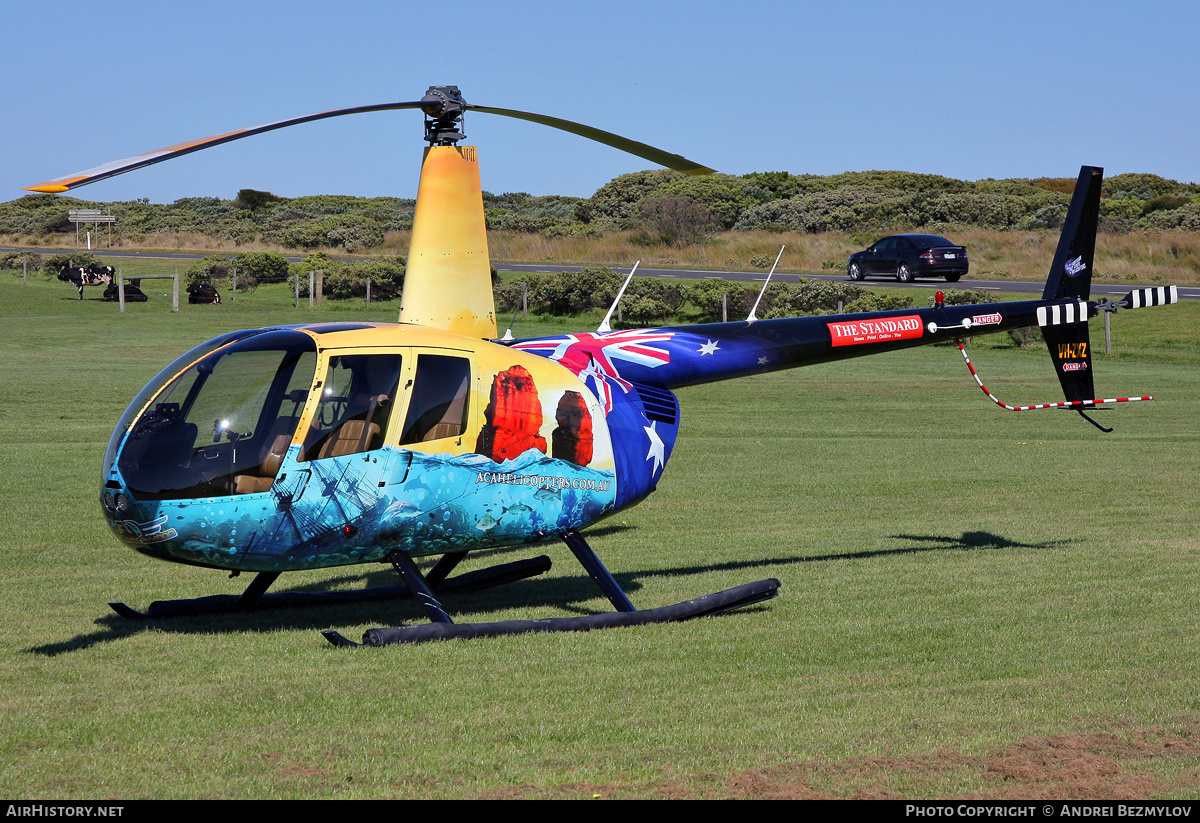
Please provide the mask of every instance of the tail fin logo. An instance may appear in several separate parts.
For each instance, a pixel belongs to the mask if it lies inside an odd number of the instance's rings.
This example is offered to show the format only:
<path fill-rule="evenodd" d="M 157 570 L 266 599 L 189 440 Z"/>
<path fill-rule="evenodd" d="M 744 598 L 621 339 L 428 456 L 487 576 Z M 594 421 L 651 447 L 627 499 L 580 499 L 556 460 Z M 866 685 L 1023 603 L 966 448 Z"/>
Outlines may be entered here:
<path fill-rule="evenodd" d="M 1066 262 L 1065 267 L 1066 274 L 1070 277 L 1075 277 L 1082 273 L 1087 267 L 1085 263 L 1082 260 L 1081 256 L 1077 256 L 1077 257 Z"/>

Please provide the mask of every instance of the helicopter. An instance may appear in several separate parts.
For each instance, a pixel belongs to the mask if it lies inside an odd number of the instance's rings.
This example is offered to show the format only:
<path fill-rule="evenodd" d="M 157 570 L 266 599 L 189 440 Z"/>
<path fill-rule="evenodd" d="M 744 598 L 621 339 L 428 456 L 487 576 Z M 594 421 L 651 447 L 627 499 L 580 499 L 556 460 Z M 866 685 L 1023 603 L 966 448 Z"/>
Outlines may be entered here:
<path fill-rule="evenodd" d="M 109 604 L 123 618 L 145 619 L 411 595 L 431 623 L 367 630 L 361 646 L 551 631 L 572 631 L 683 620 L 742 608 L 778 596 L 779 580 L 762 580 L 666 607 L 638 611 L 580 532 L 585 528 L 637 504 L 657 489 L 680 431 L 678 388 L 1020 328 L 1041 327 L 1066 401 L 1015 407 L 995 399 L 966 360 L 980 388 L 1005 409 L 1068 408 L 1108 432 L 1085 413 L 1101 404 L 1153 399 L 1145 396 L 1094 400 L 1088 320 L 1101 312 L 1177 302 L 1177 288 L 1135 289 L 1121 301 L 1089 301 L 1103 169 L 1082 166 L 1042 299 L 848 314 L 578 333 L 514 340 L 498 338 L 477 154 L 460 129 L 467 110 L 522 119 L 590 138 L 686 174 L 712 174 L 712 169 L 637 141 L 556 117 L 467 103 L 456 86 L 432 86 L 420 100 L 333 110 L 184 143 L 29 187 L 37 192 L 61 192 L 232 140 L 323 118 L 396 109 L 417 109 L 425 113 L 425 147 L 398 323 L 314 323 L 230 331 L 191 350 L 164 368 L 133 400 L 115 427 L 103 460 L 100 495 L 103 516 L 119 541 L 150 558 L 255 576 L 242 594 L 154 602 L 142 613 L 117 600 Z M 444 593 L 492 586 L 541 574 L 552 565 L 545 555 L 450 577 L 470 551 L 526 547 L 553 540 L 564 541 L 615 610 L 572 618 L 456 624 L 439 599 Z M 403 584 L 348 592 L 266 592 L 282 572 L 384 562 L 397 570 Z M 337 647 L 360 646 L 333 630 L 323 635 Z M 415 560 L 439 557 L 426 573 Z"/>

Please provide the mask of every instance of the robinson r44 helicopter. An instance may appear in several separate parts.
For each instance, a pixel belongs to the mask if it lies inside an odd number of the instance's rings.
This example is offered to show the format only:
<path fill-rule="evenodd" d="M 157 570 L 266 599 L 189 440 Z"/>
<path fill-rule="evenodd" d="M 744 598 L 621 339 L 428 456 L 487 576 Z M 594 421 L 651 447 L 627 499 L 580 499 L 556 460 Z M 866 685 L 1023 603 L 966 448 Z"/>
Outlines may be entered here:
<path fill-rule="evenodd" d="M 712 172 L 684 158 L 598 129 L 543 115 L 466 103 L 456 86 L 431 87 L 422 100 L 334 110 L 193 141 L 29 187 L 34 192 L 61 192 L 231 140 L 318 119 L 384 110 L 419 109 L 425 113 L 425 151 L 398 324 L 333 322 L 232 331 L 193 349 L 166 367 L 138 394 L 118 422 L 103 459 L 101 499 L 104 515 L 119 541 L 150 557 L 256 576 L 243 594 L 154 602 L 144 614 L 118 602 L 110 604 L 122 617 L 141 618 L 312 604 L 411 593 L 431 620 L 429 625 L 371 629 L 362 638 L 369 645 L 538 631 L 563 631 L 686 619 L 742 607 L 777 596 L 778 580 L 763 580 L 671 606 L 638 612 L 579 531 L 637 503 L 654 491 L 671 456 L 681 422 L 675 388 L 1029 326 L 1041 326 L 1067 400 L 1019 408 L 991 399 L 1010 410 L 1061 407 L 1084 411 L 1099 404 L 1151 398 L 1094 399 L 1087 320 L 1104 311 L 1177 302 L 1176 287 L 1135 290 L 1119 302 L 1089 300 L 1103 170 L 1083 166 L 1041 300 L 560 335 L 512 341 L 498 341 L 476 148 L 460 145 L 462 115 L 469 110 L 523 119 L 582 135 L 687 174 Z M 542 573 L 551 566 L 545 555 L 450 578 L 450 571 L 472 550 L 531 545 L 554 538 L 564 541 L 613 605 L 615 612 L 544 620 L 455 625 L 438 599 L 441 592 L 494 585 Z M 345 593 L 265 592 L 284 571 L 380 562 L 392 563 L 405 585 Z M 413 559 L 441 556 L 424 575 Z M 337 646 L 359 645 L 331 631 L 323 634 Z"/>

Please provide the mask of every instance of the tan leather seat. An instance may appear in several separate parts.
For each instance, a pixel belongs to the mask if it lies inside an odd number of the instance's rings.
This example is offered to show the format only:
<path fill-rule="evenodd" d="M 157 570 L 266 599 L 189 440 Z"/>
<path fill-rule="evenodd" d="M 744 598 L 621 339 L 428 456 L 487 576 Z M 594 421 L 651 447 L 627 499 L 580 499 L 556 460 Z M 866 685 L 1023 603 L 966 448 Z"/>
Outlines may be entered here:
<path fill-rule="evenodd" d="M 317 459 L 340 456 L 362 452 L 367 450 L 371 441 L 380 431 L 380 426 L 375 423 L 369 423 L 363 420 L 351 419 L 342 424 L 322 445 L 317 455 Z"/>
<path fill-rule="evenodd" d="M 242 494 L 264 492 L 270 489 L 278 472 L 291 441 L 291 434 L 279 434 L 275 438 L 267 456 L 259 468 L 259 475 L 235 475 L 235 493 Z"/>
<path fill-rule="evenodd" d="M 423 438 L 423 441 L 430 441 L 444 438 L 455 437 L 462 435 L 464 410 L 467 397 L 468 377 L 464 379 L 453 400 L 448 404 L 444 413 L 439 421 L 430 428 Z"/>

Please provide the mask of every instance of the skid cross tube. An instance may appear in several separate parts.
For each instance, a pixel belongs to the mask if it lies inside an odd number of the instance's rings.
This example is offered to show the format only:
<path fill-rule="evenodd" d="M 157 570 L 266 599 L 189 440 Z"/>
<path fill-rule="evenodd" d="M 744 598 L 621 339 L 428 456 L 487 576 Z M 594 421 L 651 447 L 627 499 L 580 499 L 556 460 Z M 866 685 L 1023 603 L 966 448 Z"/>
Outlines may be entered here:
<path fill-rule="evenodd" d="M 237 601 L 236 605 L 237 609 L 248 609 L 253 607 L 260 599 L 266 591 L 279 576 L 281 572 L 260 572 L 254 578 Z"/>
<path fill-rule="evenodd" d="M 563 540 L 588 573 L 601 589 L 617 612 L 634 612 L 636 609 L 607 569 L 581 535 L 574 531 L 568 531 L 561 536 Z"/>
<path fill-rule="evenodd" d="M 431 621 L 435 623 L 452 624 L 452 620 L 434 595 L 425 579 L 410 556 L 402 551 L 394 551 L 388 555 L 388 560 L 401 576 L 405 584 Z"/>
<path fill-rule="evenodd" d="M 447 553 L 441 557 L 425 576 L 425 580 L 432 590 L 438 590 L 440 585 L 454 568 L 467 556 L 467 552 Z"/>

